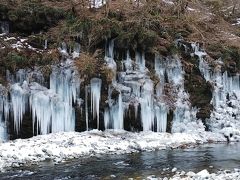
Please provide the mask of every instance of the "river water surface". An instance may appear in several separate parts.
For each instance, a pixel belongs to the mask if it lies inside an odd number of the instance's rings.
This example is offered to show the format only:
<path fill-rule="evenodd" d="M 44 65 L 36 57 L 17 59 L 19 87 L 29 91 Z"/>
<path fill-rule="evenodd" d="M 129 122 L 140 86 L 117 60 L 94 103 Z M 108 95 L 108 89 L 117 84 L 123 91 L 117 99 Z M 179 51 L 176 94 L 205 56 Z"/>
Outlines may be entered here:
<path fill-rule="evenodd" d="M 85 180 L 100 179 L 129 179 L 127 178 L 142 179 L 154 174 L 157 177 L 161 177 L 172 176 L 171 172 L 174 167 L 179 171 L 192 171 L 197 172 L 206 169 L 210 172 L 216 172 L 222 169 L 226 170 L 227 169 L 231 170 L 235 168 L 240 168 L 240 143 L 236 144 L 209 144 L 193 148 L 187 149 L 162 150 L 151 152 L 144 152 L 120 155 L 102 155 L 71 160 L 57 165 L 55 165 L 50 161 L 43 162 L 38 165 L 21 167 L 22 168 L 16 168 L 0 174 L 0 179 L 40 179 L 47 180 L 81 179 Z"/>

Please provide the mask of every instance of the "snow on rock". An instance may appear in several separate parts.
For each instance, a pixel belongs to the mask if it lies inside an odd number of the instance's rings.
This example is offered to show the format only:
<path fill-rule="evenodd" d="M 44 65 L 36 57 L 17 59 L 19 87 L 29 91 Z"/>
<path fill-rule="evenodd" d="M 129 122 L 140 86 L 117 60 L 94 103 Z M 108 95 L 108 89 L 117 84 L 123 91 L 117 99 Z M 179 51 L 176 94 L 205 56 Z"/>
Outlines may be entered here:
<path fill-rule="evenodd" d="M 235 26 L 240 25 L 240 18 L 237 18 L 236 21 L 236 22 L 237 23 L 231 24 Z"/>
<path fill-rule="evenodd" d="M 174 134 L 151 132 L 152 131 L 136 133 L 121 130 L 115 131 L 103 131 L 93 130 L 80 133 L 76 132 L 63 132 L 36 136 L 29 139 L 19 139 L 0 144 L 0 170 L 14 165 L 19 166 L 25 163 L 36 163 L 49 158 L 53 160 L 57 163 L 65 159 L 77 158 L 81 156 L 100 154 L 118 154 L 135 152 L 143 150 L 146 151 L 150 151 L 159 149 L 174 148 L 181 146 L 185 146 L 198 143 L 205 143 L 209 141 L 226 141 L 223 136 L 205 132 L 198 134 L 175 133 Z"/>
<path fill-rule="evenodd" d="M 235 169 L 231 171 L 227 170 L 217 171 L 219 172 L 214 173 L 210 173 L 205 169 L 197 173 L 191 172 L 191 171 L 186 173 L 185 175 L 179 174 L 177 171 L 176 174 L 174 176 L 169 178 L 171 180 L 204 180 L 208 179 L 213 180 L 232 180 L 232 179 L 236 180 L 240 179 L 240 171 L 239 169 Z"/>
<path fill-rule="evenodd" d="M 205 80 L 211 83 L 214 87 L 213 92 L 213 96 L 212 100 L 213 110 L 210 118 L 207 122 L 211 131 L 216 132 L 220 132 L 225 135 L 225 136 L 229 141 L 236 140 L 240 141 L 240 120 L 239 122 L 240 116 L 240 74 L 235 74 L 237 75 L 232 76 L 226 71 L 222 72 L 221 68 L 223 64 L 221 59 L 215 61 L 216 65 L 215 69 L 211 69 L 210 66 L 204 57 L 208 54 L 200 49 L 199 45 L 193 42 L 192 47 L 194 53 L 199 59 L 199 69 Z"/>

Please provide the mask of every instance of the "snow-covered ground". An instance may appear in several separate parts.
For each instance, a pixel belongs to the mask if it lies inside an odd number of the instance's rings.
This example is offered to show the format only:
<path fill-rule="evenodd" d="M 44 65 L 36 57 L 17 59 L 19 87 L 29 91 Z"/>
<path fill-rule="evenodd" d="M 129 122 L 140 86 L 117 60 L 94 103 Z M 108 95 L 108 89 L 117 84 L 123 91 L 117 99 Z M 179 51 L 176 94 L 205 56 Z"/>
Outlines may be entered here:
<path fill-rule="evenodd" d="M 169 178 L 159 178 L 153 175 L 146 178 L 149 180 L 161 180 L 159 179 L 168 180 L 207 180 L 205 179 L 214 180 L 239 180 L 240 178 L 240 169 L 235 169 L 231 171 L 229 170 L 219 171 L 216 173 L 210 173 L 205 169 L 196 173 L 191 171 L 187 172 L 182 171 L 180 172 L 175 168 L 173 168 L 172 171 L 176 174 Z"/>
<path fill-rule="evenodd" d="M 3 170 L 8 167 L 17 167 L 27 163 L 31 164 L 46 160 L 47 159 L 52 159 L 56 164 L 66 159 L 77 158 L 83 156 L 91 156 L 97 154 L 116 154 L 129 153 L 141 151 L 149 151 L 161 149 L 183 147 L 210 142 L 215 142 L 226 141 L 226 139 L 223 135 L 209 132 L 205 132 L 193 134 L 179 133 L 169 134 L 169 133 L 145 132 L 136 133 L 124 131 L 103 131 L 93 130 L 80 133 L 76 132 L 64 132 L 60 133 L 36 136 L 29 139 L 19 139 L 0 144 L 0 170 Z"/>

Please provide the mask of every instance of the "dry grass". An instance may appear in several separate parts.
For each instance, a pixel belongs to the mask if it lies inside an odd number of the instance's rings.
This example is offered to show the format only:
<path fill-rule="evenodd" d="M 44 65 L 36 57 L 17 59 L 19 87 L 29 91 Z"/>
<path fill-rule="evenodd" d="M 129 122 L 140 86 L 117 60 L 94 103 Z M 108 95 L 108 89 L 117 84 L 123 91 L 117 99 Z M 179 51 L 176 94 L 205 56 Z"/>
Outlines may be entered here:
<path fill-rule="evenodd" d="M 238 27 L 233 27 L 228 19 L 232 19 L 229 14 L 235 6 L 235 14 L 240 13 L 240 2 L 236 0 L 225 1 L 221 0 L 188 0 L 188 8 L 179 14 L 179 5 L 177 5 L 175 0 L 175 5 L 171 5 L 166 3 L 161 0 L 143 1 L 139 4 L 133 3 L 133 1 L 119 0 L 112 0 L 111 6 L 107 7 L 105 6 L 99 9 L 90 9 L 85 7 L 89 4 L 87 0 L 34 0 L 47 6 L 63 9 L 67 12 L 71 12 L 81 21 L 86 19 L 90 19 L 96 23 L 93 28 L 89 29 L 89 34 L 86 51 L 95 46 L 95 42 L 102 41 L 98 38 L 104 36 L 101 33 L 112 27 L 101 25 L 97 26 L 99 21 L 106 19 L 120 23 L 121 28 L 127 28 L 130 32 L 133 27 L 142 27 L 147 30 L 161 34 L 164 28 L 167 32 L 156 40 L 158 42 L 153 45 L 166 53 L 167 49 L 165 48 L 176 38 L 176 34 L 180 33 L 187 41 L 195 41 L 203 43 L 206 48 L 214 44 L 220 44 L 224 47 L 232 46 L 240 48 L 240 39 L 239 37 L 240 31 Z M 63 40 L 68 41 L 72 41 L 73 37 L 79 35 L 74 30 L 70 29 L 64 20 L 58 23 L 58 25 L 49 30 L 46 34 L 59 42 Z M 17 5 L 23 2 L 25 0 L 11 0 Z M 11 1 L 5 0 L 0 3 L 8 3 Z M 66 28 L 66 32 L 62 30 Z M 186 3 L 187 1 L 182 1 Z"/>
<path fill-rule="evenodd" d="M 97 75 L 99 73 L 102 66 L 102 62 L 97 58 L 99 55 L 101 51 L 100 50 L 96 50 L 94 54 L 91 54 L 87 52 L 82 52 L 80 56 L 80 57 L 75 60 L 75 64 L 78 69 L 80 73 L 84 75 L 84 78 L 90 78 Z"/>

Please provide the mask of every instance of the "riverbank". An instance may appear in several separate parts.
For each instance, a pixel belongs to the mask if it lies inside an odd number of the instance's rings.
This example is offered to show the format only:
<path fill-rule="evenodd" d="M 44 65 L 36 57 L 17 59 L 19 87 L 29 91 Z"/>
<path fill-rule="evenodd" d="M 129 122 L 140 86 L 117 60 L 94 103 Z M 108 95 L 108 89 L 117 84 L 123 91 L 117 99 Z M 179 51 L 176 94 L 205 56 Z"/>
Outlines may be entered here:
<path fill-rule="evenodd" d="M 26 164 L 20 167 L 10 168 L 5 171 L 0 173 L 0 180 L 23 179 L 34 179 L 50 180 L 55 179 L 86 179 L 90 180 L 103 179 L 126 179 L 133 180 L 137 179 L 154 180 L 167 180 L 171 179 L 175 180 L 180 179 L 196 179 L 200 180 L 208 178 L 209 179 L 230 179 L 238 179 L 240 174 L 240 161 L 239 150 L 240 144 L 232 142 L 233 143 L 219 143 L 211 144 L 209 143 L 192 147 L 173 149 L 169 148 L 155 151 L 146 151 L 124 154 L 96 154 L 93 156 L 85 156 L 73 159 L 66 160 L 60 163 L 56 164 L 50 159 L 44 161 L 34 165 L 30 165 Z"/>
<path fill-rule="evenodd" d="M 236 180 L 240 179 L 240 169 L 235 169 L 231 171 L 229 170 L 225 170 L 219 171 L 216 173 L 210 173 L 205 169 L 201 171 L 196 173 L 192 172 L 191 171 L 186 173 L 184 172 L 178 172 L 172 177 L 168 179 L 173 180 L 204 180 L 208 179 L 215 180 Z M 148 179 L 155 180 L 159 179 L 158 178 L 152 177 L 148 177 Z"/>
<path fill-rule="evenodd" d="M 0 169 L 3 170 L 9 167 L 17 167 L 28 164 L 34 164 L 48 159 L 53 160 L 54 163 L 58 163 L 68 159 L 78 158 L 84 156 L 93 156 L 97 154 L 120 154 L 137 152 L 142 151 L 149 151 L 172 148 L 186 148 L 190 146 L 194 146 L 198 144 L 218 142 L 226 142 L 227 140 L 222 133 L 205 132 L 189 134 L 185 133 L 177 133 L 171 134 L 167 133 L 145 132 L 136 133 L 124 131 L 106 131 L 104 132 L 96 130 L 80 133 L 76 132 L 68 132 L 45 135 L 38 136 L 28 139 L 19 139 L 0 144 Z"/>

